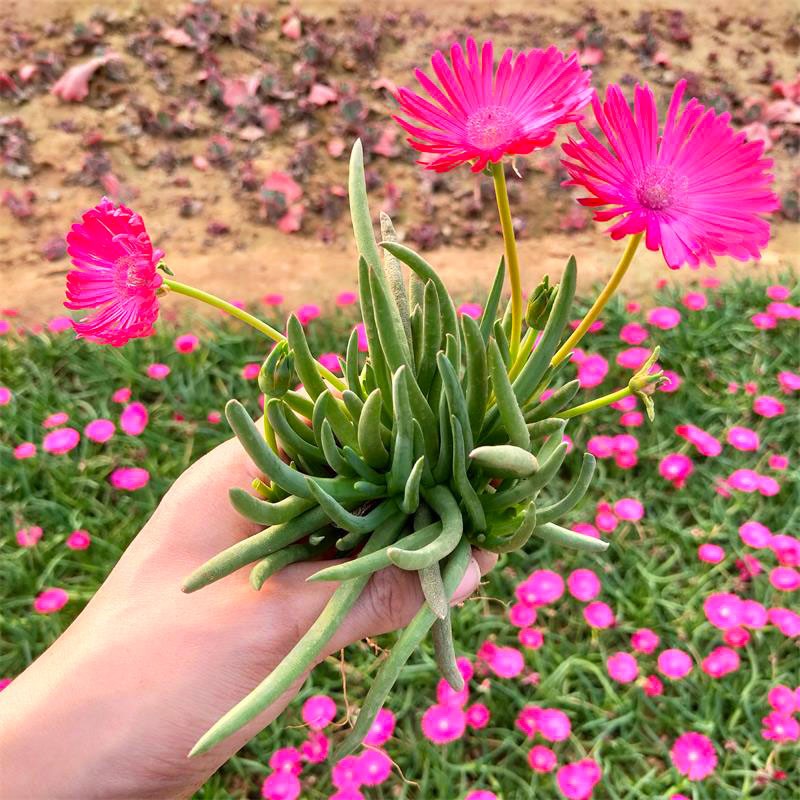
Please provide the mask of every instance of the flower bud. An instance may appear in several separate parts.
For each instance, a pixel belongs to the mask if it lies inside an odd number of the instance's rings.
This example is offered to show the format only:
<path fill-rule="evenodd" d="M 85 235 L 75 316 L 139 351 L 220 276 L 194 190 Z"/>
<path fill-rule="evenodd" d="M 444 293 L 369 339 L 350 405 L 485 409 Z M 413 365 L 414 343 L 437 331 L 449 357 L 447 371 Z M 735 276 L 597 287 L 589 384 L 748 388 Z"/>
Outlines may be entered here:
<path fill-rule="evenodd" d="M 281 398 L 291 388 L 294 378 L 294 359 L 287 342 L 283 341 L 275 345 L 260 369 L 258 379 L 259 386 L 264 395 L 270 398 Z"/>
<path fill-rule="evenodd" d="M 535 288 L 528 301 L 525 317 L 527 325 L 533 328 L 537 327 L 540 322 L 547 317 L 557 290 L 556 286 L 550 286 L 549 282 L 549 278 L 546 274 L 540 284 Z"/>

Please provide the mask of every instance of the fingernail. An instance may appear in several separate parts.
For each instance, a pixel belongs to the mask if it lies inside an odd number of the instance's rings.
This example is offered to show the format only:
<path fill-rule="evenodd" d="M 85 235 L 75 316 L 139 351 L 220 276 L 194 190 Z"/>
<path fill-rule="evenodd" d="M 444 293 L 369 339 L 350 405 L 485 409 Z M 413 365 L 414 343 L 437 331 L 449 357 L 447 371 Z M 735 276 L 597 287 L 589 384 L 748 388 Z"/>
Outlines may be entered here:
<path fill-rule="evenodd" d="M 475 558 L 471 559 L 464 576 L 456 589 L 451 600 L 451 605 L 460 603 L 470 596 L 475 590 L 479 584 L 480 580 L 480 568 Z"/>

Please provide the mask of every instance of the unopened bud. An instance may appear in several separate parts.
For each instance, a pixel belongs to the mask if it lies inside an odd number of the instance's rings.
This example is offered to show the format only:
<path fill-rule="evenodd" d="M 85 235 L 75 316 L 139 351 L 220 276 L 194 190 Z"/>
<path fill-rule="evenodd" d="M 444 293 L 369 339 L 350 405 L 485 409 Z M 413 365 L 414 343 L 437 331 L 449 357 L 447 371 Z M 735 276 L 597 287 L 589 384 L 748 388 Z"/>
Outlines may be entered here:
<path fill-rule="evenodd" d="M 535 288 L 528 301 L 525 317 L 527 325 L 533 328 L 538 327 L 540 322 L 547 317 L 557 290 L 557 286 L 550 286 L 549 282 L 549 278 L 546 274 L 540 284 Z"/>
<path fill-rule="evenodd" d="M 287 342 L 283 341 L 275 345 L 263 364 L 259 372 L 258 381 L 261 391 L 269 398 L 279 398 L 285 395 L 293 384 L 294 376 L 294 359 Z"/>

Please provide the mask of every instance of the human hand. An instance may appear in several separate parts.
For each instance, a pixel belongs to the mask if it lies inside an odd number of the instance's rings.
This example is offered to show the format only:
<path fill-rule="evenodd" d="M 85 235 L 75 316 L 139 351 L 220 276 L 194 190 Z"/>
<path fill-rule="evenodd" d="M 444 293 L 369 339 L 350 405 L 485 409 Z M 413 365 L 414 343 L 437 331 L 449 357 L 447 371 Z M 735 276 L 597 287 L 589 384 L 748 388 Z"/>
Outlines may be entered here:
<path fill-rule="evenodd" d="M 189 596 L 179 590 L 185 576 L 218 552 L 259 529 L 238 515 L 227 501 L 230 486 L 248 487 L 258 473 L 234 438 L 199 460 L 178 479 L 86 608 L 64 634 L 0 695 L 0 782 L 4 796 L 18 800 L 25 798 L 167 798 L 188 796 L 246 742 L 278 716 L 301 686 L 305 677 L 245 727 L 206 754 L 188 760 L 187 754 L 200 735 L 271 672 L 313 623 L 335 589 L 335 583 L 305 583 L 305 577 L 334 562 L 297 563 L 270 577 L 260 592 L 253 592 L 244 569 Z M 359 640 L 405 626 L 424 602 L 416 576 L 391 567 L 375 575 L 320 658 Z M 453 599 L 457 603 L 471 594 L 497 557 L 477 550 Z"/>

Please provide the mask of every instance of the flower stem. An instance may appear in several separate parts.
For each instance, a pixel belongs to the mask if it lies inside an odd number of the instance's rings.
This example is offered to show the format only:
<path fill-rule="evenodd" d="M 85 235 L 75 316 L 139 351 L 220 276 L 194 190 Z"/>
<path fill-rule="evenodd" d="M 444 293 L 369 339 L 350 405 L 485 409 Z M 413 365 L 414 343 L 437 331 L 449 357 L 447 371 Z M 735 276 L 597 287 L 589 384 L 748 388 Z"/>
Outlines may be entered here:
<path fill-rule="evenodd" d="M 522 295 L 519 260 L 503 166 L 502 162 L 492 163 L 491 168 L 504 243 L 508 270 L 511 286 L 512 320 L 511 334 L 509 344 L 512 365 L 515 360 L 519 350 L 522 328 Z"/>
<path fill-rule="evenodd" d="M 610 405 L 634 393 L 629 386 L 624 388 L 587 402 L 555 415 L 559 418 L 564 419 L 569 419 Z"/>
<path fill-rule="evenodd" d="M 577 328 L 552 358 L 551 363 L 554 367 L 564 360 L 567 356 L 582 339 L 592 324 L 598 317 L 618 287 L 629 267 L 643 237 L 643 233 L 638 233 L 630 237 L 624 253 L 607 283 Z"/>
<path fill-rule="evenodd" d="M 264 335 L 276 342 L 286 341 L 286 337 L 268 324 L 246 311 L 212 294 L 166 277 L 162 284 L 172 291 L 200 301 L 219 309 L 247 324 Z M 321 364 L 317 363 L 317 370 L 321 377 L 341 391 L 347 388 L 346 384 Z"/>

